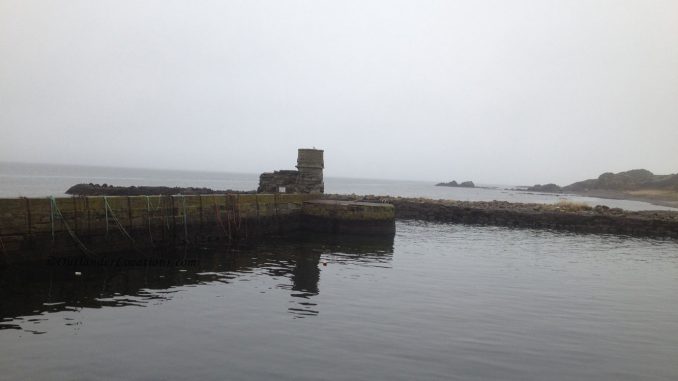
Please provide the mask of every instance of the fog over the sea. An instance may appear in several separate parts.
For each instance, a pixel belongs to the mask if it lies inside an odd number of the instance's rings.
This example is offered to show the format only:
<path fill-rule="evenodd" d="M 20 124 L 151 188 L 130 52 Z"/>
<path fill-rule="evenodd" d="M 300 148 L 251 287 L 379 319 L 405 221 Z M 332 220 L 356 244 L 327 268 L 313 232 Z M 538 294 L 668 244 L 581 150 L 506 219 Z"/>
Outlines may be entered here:
<path fill-rule="evenodd" d="M 434 180 L 463 180 L 500 184 L 568 183 L 609 171 L 646 168 L 656 173 L 678 173 L 678 1 L 571 0 L 361 1 L 262 1 L 74 0 L 64 1 L 0 0 L 0 161 L 41 162 L 111 166 L 253 172 L 294 167 L 297 147 L 325 148 L 326 176 Z"/>

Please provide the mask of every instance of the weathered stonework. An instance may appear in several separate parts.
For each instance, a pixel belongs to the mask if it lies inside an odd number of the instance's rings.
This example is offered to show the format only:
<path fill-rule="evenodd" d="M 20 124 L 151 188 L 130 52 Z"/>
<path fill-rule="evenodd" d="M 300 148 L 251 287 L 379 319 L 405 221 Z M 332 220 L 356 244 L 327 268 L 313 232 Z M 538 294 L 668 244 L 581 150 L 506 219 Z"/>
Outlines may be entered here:
<path fill-rule="evenodd" d="M 298 149 L 297 170 L 283 170 L 271 172 L 267 172 L 260 175 L 260 180 L 258 190 L 259 193 L 324 193 L 323 170 L 324 169 L 323 150 L 313 149 Z"/>
<path fill-rule="evenodd" d="M 343 234 L 395 235 L 395 210 L 393 205 L 384 203 L 376 203 L 330 200 L 307 200 L 302 207 L 302 229 L 309 231 Z"/>
<path fill-rule="evenodd" d="M 58 198 L 24 198 L 0 199 L 0 265 L 33 260 L 84 255 L 94 258 L 124 251 L 134 251 L 143 256 L 156 249 L 182 245 L 202 245 L 212 241 L 224 241 L 229 245 L 255 239 L 292 234 L 301 231 L 366 235 L 394 234 L 394 211 L 391 205 L 338 201 L 305 202 L 320 198 L 317 194 L 211 194 L 207 195 L 103 196 Z"/>

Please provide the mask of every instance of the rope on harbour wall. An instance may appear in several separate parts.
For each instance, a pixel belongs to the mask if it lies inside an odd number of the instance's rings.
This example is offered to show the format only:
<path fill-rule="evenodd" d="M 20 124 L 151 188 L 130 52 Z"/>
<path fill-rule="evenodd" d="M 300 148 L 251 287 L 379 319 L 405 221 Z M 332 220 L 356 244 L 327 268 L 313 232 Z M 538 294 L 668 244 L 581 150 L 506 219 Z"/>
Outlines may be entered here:
<path fill-rule="evenodd" d="M 239 210 L 239 196 L 235 194 L 233 201 L 232 210 L 229 214 L 229 231 L 231 231 L 231 219 L 233 222 L 233 229 L 237 236 L 240 236 L 241 230 L 241 220 Z"/>
<path fill-rule="evenodd" d="M 188 228 L 187 221 L 187 212 L 186 207 L 185 198 L 182 194 L 183 213 L 184 221 L 184 226 L 185 238 L 188 243 L 189 241 L 188 237 L 188 233 L 187 226 Z"/>
<path fill-rule="evenodd" d="M 187 225 L 187 214 L 186 209 L 185 196 L 184 195 L 180 195 L 182 200 L 182 206 L 183 212 L 182 210 L 183 217 L 184 237 L 186 243 L 189 243 Z"/>
<path fill-rule="evenodd" d="M 229 238 L 229 241 L 231 238 L 230 229 L 227 233 L 227 231 L 225 227 L 221 218 L 221 215 L 217 201 L 216 195 L 213 195 L 214 205 L 215 215 L 216 219 L 220 226 L 223 232 L 225 237 Z"/>
<path fill-rule="evenodd" d="M 54 196 L 50 196 L 50 208 L 51 214 L 50 214 L 52 237 L 53 242 L 55 238 L 55 230 L 54 225 L 56 218 L 60 219 L 71 237 L 76 243 L 79 249 L 88 255 L 94 255 L 95 253 L 86 247 L 83 242 L 79 239 L 74 231 L 70 227 L 59 208 L 58 208 L 56 200 Z"/>
<path fill-rule="evenodd" d="M 245 239 L 247 239 L 247 223 L 244 224 L 244 230 L 243 228 L 242 215 L 240 209 L 240 197 L 236 194 L 236 199 L 234 205 L 234 225 L 239 236 L 241 236 Z"/>
<path fill-rule="evenodd" d="M 104 197 L 105 205 L 105 207 L 107 211 L 107 232 L 108 230 L 108 211 L 110 211 L 110 214 L 113 219 L 113 220 L 117 225 L 120 231 L 128 238 L 133 242 L 135 241 L 120 222 L 114 212 L 110 206 L 106 197 Z"/>
<path fill-rule="evenodd" d="M 163 199 L 159 198 L 157 207 L 151 208 L 150 196 L 145 195 L 147 203 L 147 214 L 148 230 L 151 243 L 155 242 L 154 241 L 152 234 L 151 214 L 160 210 L 162 205 L 162 200 Z M 164 230 L 167 221 L 166 214 L 163 210 L 163 223 L 162 225 Z M 169 226 L 166 227 L 169 229 Z"/>
<path fill-rule="evenodd" d="M 105 207 L 107 211 L 107 217 L 109 210 L 111 216 L 113 220 L 117 225 L 122 234 L 128 238 L 131 242 L 134 249 L 142 255 L 146 256 L 146 253 L 140 250 L 137 245 L 134 239 L 127 231 L 121 223 L 110 206 L 106 197 L 104 195 Z M 107 221 L 107 228 L 108 226 L 108 219 Z"/>
<path fill-rule="evenodd" d="M 108 237 L 109 233 L 109 227 L 108 208 L 108 203 L 107 198 L 108 197 L 104 196 L 103 197 L 105 204 L 105 214 L 106 232 L 106 237 Z"/>
<path fill-rule="evenodd" d="M 55 212 L 55 205 L 56 203 L 53 196 L 50 196 L 50 214 L 51 230 L 52 240 L 54 243 L 55 237 L 54 220 L 56 219 L 54 218 Z"/>
<path fill-rule="evenodd" d="M 147 214 L 148 230 L 151 243 L 153 243 L 153 239 L 151 225 L 151 216 L 150 199 L 148 195 L 146 195 L 147 207 Z"/>
<path fill-rule="evenodd" d="M 242 221 L 242 217 L 240 211 L 240 197 L 236 195 L 236 201 L 234 205 L 234 223 L 238 222 L 236 228 L 239 233 L 241 230 Z"/>
<path fill-rule="evenodd" d="M 172 230 L 170 223 L 170 218 L 174 219 L 173 218 L 173 212 L 174 214 L 173 207 L 173 202 L 165 202 L 166 205 L 163 209 L 163 217 L 165 222 L 166 228 L 167 232 L 168 231 Z M 167 197 L 171 198 L 171 195 Z"/>
<path fill-rule="evenodd" d="M 163 207 L 163 197 L 161 194 L 158 198 L 158 204 L 153 210 L 153 212 L 162 211 L 163 227 L 163 229 L 168 231 L 171 230 L 167 211 L 168 207 Z M 148 197 L 150 196 L 145 196 Z"/>
<path fill-rule="evenodd" d="M 231 227 L 231 213 L 228 209 L 226 212 L 226 224 L 228 224 L 228 238 L 231 239 L 232 239 L 233 235 L 233 230 Z"/>

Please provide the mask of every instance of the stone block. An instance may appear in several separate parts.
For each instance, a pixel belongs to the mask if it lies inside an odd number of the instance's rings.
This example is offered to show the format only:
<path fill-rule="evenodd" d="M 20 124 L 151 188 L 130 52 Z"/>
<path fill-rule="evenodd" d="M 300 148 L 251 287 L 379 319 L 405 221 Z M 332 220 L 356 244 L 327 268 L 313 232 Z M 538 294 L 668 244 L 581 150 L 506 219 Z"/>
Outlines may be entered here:
<path fill-rule="evenodd" d="M 28 217 L 26 205 L 26 200 L 17 198 L 15 199 L 0 199 L 0 235 L 25 234 L 28 230 Z"/>
<path fill-rule="evenodd" d="M 258 194 L 257 196 L 258 214 L 259 218 L 266 217 L 274 217 L 276 214 L 276 209 L 277 209 L 275 196 L 272 194 Z"/>
<path fill-rule="evenodd" d="M 325 200 L 313 200 L 304 203 L 302 209 L 302 224 L 307 229 L 334 233 L 365 234 L 395 234 L 395 208 L 389 204 Z"/>
<path fill-rule="evenodd" d="M 52 225 L 51 220 L 52 212 L 51 203 L 48 198 L 33 198 L 29 200 L 31 217 L 31 232 L 34 233 L 42 233 L 40 232 L 48 233 L 52 231 Z"/>
<path fill-rule="evenodd" d="M 240 218 L 247 219 L 251 219 L 256 218 L 258 214 L 257 209 L 257 195 L 251 194 L 245 194 L 241 195 L 238 195 L 237 206 L 237 211 Z"/>

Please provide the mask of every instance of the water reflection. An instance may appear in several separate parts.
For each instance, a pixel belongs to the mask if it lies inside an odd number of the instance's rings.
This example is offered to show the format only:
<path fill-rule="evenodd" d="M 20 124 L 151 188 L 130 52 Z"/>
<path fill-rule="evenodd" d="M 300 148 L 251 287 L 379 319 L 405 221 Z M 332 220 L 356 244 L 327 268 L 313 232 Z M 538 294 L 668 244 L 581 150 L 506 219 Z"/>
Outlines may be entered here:
<path fill-rule="evenodd" d="M 320 278 L 320 270 L 318 266 L 321 255 L 315 252 L 305 253 L 300 252 L 297 256 L 295 261 L 295 265 L 291 275 L 292 285 L 292 291 L 291 296 L 299 299 L 291 302 L 296 304 L 288 308 L 289 312 L 298 317 L 313 316 L 318 314 L 317 304 L 311 300 L 313 296 L 319 293 L 318 283 Z"/>
<path fill-rule="evenodd" d="M 228 284 L 262 274 L 281 281 L 275 288 L 289 291 L 290 303 L 288 310 L 296 319 L 319 314 L 319 308 L 312 298 L 320 293 L 319 284 L 323 257 L 331 258 L 333 264 L 358 263 L 362 265 L 388 266 L 393 255 L 393 238 L 337 237 L 318 235 L 307 235 L 288 240 L 273 240 L 246 247 L 203 247 L 189 251 L 156 253 L 153 257 L 142 260 L 130 253 L 105 262 L 89 258 L 58 262 L 8 266 L 0 269 L 0 329 L 17 329 L 37 334 L 46 332 L 39 327 L 54 313 L 113 307 L 146 306 L 170 300 L 186 288 L 215 283 Z M 66 316 L 64 325 L 77 327 L 79 321 Z M 134 266 L 127 265 L 136 261 Z"/>

